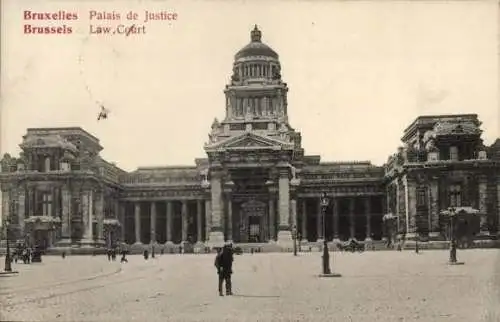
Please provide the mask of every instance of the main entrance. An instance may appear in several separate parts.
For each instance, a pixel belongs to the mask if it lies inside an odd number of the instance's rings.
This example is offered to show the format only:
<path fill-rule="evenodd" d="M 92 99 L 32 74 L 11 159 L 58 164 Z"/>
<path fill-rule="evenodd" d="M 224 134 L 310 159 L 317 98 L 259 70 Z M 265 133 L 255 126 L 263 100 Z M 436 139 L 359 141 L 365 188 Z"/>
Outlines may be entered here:
<path fill-rule="evenodd" d="M 266 216 L 267 218 L 266 203 L 256 200 L 250 200 L 240 204 L 240 210 L 239 208 L 240 216 L 240 223 L 239 242 L 249 243 L 253 243 L 264 242 L 266 239 Z"/>

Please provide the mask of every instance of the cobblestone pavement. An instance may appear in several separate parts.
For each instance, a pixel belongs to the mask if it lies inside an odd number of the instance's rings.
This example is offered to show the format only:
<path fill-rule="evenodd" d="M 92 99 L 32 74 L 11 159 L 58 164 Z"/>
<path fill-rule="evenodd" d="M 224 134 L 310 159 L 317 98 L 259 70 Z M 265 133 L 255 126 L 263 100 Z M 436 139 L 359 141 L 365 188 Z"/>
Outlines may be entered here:
<path fill-rule="evenodd" d="M 115 272 L 119 263 L 109 263 L 106 257 L 69 257 L 65 260 L 46 257 L 45 266 L 21 269 L 18 277 L 1 277 L 0 310 L 1 320 L 56 321 L 368 321 L 420 321 L 424 322 L 441 321 L 500 321 L 498 310 L 500 306 L 500 250 L 470 250 L 458 252 L 459 260 L 466 261 L 464 266 L 450 266 L 446 264 L 448 253 L 444 251 L 426 251 L 419 254 L 410 251 L 396 252 L 335 253 L 335 271 L 343 275 L 339 278 L 317 278 L 321 265 L 321 253 L 300 254 L 296 257 L 290 254 L 247 254 L 235 257 L 233 284 L 234 296 L 218 297 L 216 274 L 213 264 L 214 255 L 165 255 L 145 261 L 139 256 L 131 256 L 121 271 Z M 101 272 L 101 277 L 89 278 L 93 271 Z M 64 283 L 56 281 L 58 276 L 64 279 Z"/>

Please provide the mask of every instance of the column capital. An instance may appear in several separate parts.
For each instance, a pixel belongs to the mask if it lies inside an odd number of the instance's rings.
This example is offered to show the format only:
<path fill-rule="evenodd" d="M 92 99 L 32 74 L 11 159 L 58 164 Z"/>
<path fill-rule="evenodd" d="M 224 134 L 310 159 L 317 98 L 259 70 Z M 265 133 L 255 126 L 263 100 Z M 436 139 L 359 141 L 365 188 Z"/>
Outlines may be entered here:
<path fill-rule="evenodd" d="M 209 173 L 210 178 L 220 178 L 222 177 L 224 173 L 224 169 L 220 163 L 216 163 L 210 165 L 208 173 Z"/>
<path fill-rule="evenodd" d="M 278 165 L 276 168 L 277 174 L 279 177 L 280 178 L 284 178 L 284 177 L 288 178 L 290 174 L 290 169 L 288 164 L 285 165 L 279 164 Z"/>

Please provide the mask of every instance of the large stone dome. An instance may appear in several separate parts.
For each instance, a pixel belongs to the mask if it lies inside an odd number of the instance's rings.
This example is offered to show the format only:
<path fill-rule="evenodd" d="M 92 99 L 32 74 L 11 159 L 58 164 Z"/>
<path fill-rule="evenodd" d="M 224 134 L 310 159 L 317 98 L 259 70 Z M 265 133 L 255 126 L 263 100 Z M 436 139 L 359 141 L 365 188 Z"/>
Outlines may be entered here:
<path fill-rule="evenodd" d="M 256 24 L 254 28 L 251 32 L 251 42 L 236 53 L 235 58 L 236 60 L 247 57 L 254 56 L 263 56 L 270 57 L 275 59 L 279 58 L 277 53 L 271 48 L 267 44 L 262 43 L 261 39 L 262 33 L 258 28 Z"/>

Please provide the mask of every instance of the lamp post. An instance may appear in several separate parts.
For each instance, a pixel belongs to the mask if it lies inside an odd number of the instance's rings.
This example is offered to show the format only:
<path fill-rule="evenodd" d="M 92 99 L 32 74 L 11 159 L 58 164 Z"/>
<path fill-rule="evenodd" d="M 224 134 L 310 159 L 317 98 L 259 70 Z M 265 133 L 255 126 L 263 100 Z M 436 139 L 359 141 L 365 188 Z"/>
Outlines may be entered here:
<path fill-rule="evenodd" d="M 339 277 L 342 275 L 337 273 L 332 273 L 330 266 L 329 253 L 326 236 L 326 222 L 325 217 L 327 208 L 329 204 L 329 200 L 326 193 L 322 193 L 320 201 L 322 219 L 323 241 L 323 253 L 322 260 L 323 272 L 318 276 L 323 277 Z"/>
<path fill-rule="evenodd" d="M 6 228 L 5 226 L 6 232 L 6 244 L 7 242 L 6 250 L 5 263 L 4 268 L 4 272 L 12 272 L 11 262 L 12 262 L 11 258 L 10 249 L 9 237 L 10 225 L 10 218 L 7 218 L 5 222 Z"/>
<path fill-rule="evenodd" d="M 455 236 L 455 223 L 456 209 L 452 207 L 449 209 L 450 223 L 450 252 L 449 263 L 451 264 L 455 264 L 457 263 L 457 259 L 456 252 L 457 252 Z"/>
<path fill-rule="evenodd" d="M 293 252 L 294 256 L 297 256 L 297 228 L 294 224 L 292 232 L 293 242 Z"/>
<path fill-rule="evenodd" d="M 329 200 L 326 193 L 322 193 L 320 201 L 322 219 L 323 241 L 323 252 L 322 261 L 323 271 L 320 277 L 340 277 L 341 275 L 336 273 L 332 273 L 330 266 L 329 253 L 327 241 L 326 236 L 326 222 L 325 217 L 327 208 L 329 204 Z"/>

